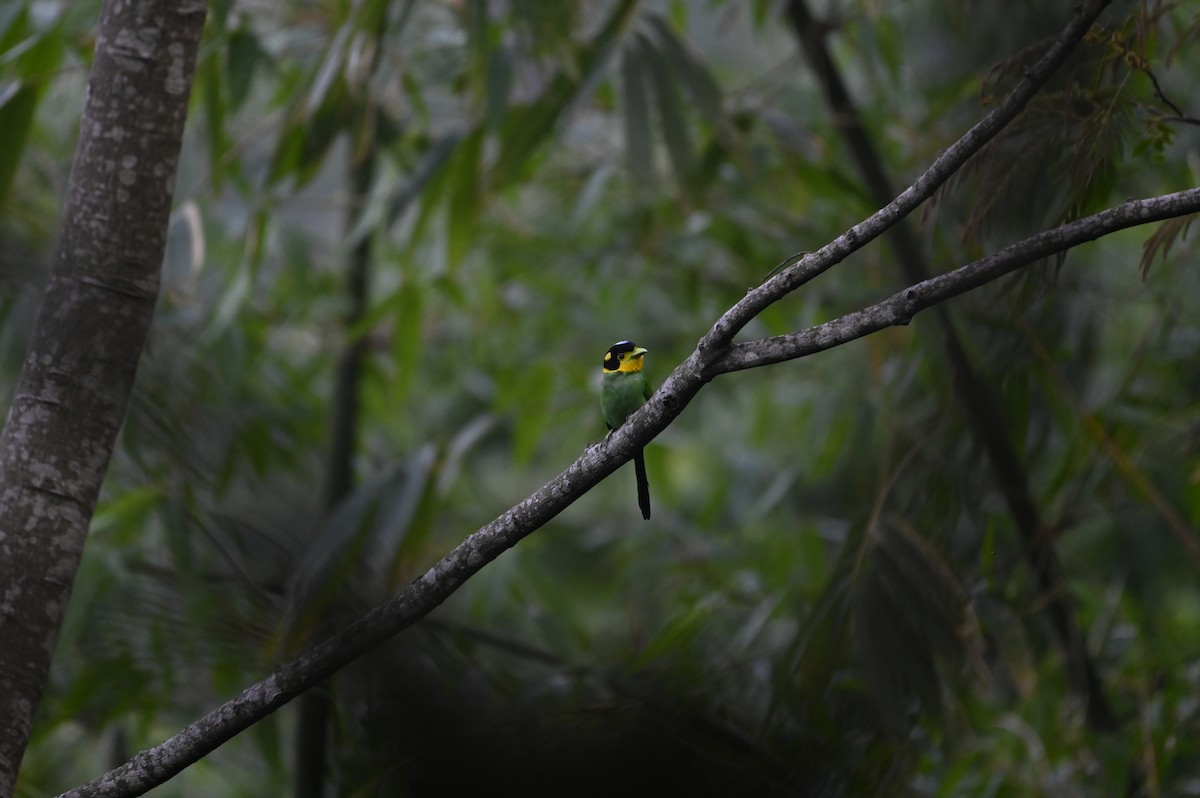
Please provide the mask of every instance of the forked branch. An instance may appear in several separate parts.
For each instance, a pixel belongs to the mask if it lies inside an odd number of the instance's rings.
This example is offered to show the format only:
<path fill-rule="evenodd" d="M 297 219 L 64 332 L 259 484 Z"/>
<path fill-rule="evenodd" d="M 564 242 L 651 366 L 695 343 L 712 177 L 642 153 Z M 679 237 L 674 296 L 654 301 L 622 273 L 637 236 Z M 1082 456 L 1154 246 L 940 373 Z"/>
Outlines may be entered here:
<path fill-rule="evenodd" d="M 708 367 L 709 378 L 729 372 L 768 365 L 798 358 L 840 345 L 890 326 L 905 325 L 917 313 L 996 280 L 1023 267 L 1125 228 L 1200 212 L 1200 187 L 1171 194 L 1129 202 L 1043 232 L 1007 247 L 994 254 L 909 287 L 876 304 L 802 331 L 733 345 Z"/>

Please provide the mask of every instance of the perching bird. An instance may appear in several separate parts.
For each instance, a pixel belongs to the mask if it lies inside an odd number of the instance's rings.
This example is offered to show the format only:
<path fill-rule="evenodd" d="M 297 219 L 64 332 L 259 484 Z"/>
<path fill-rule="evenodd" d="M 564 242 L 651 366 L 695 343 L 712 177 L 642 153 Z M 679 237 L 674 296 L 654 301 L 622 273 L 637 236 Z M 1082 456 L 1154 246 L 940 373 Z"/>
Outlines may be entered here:
<path fill-rule="evenodd" d="M 647 350 L 629 341 L 622 341 L 613 345 L 605 355 L 603 362 L 603 381 L 601 391 L 601 408 L 603 417 L 609 429 L 614 430 L 649 399 L 652 393 L 649 383 L 643 372 L 643 361 Z M 649 520 L 651 511 L 643 450 L 639 449 L 633 457 L 635 468 L 639 505 L 643 518 Z"/>

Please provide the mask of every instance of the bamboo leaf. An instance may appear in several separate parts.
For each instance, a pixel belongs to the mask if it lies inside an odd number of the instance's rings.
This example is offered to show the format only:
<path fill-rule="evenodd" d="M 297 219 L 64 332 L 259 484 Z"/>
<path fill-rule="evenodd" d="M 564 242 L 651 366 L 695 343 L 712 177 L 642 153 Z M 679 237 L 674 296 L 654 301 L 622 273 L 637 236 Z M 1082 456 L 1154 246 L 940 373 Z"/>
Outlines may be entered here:
<path fill-rule="evenodd" d="M 655 47 L 649 38 L 641 34 L 648 67 L 648 71 L 657 102 L 657 111 L 668 154 L 682 188 L 686 191 L 690 187 L 694 166 L 694 155 L 689 126 L 674 75 L 670 60 L 662 51 Z"/>
<path fill-rule="evenodd" d="M 389 228 L 397 222 L 418 198 L 422 199 L 420 217 L 414 227 L 412 237 L 417 238 L 425 220 L 435 206 L 448 180 L 447 167 L 461 139 L 459 134 L 453 133 L 445 136 L 424 152 L 408 183 L 391 198 L 383 224 Z"/>
<path fill-rule="evenodd" d="M 513 73 L 512 55 L 505 49 L 501 48 L 493 51 L 489 54 L 486 74 L 484 116 L 485 123 L 488 128 L 499 128 L 508 109 Z"/>
<path fill-rule="evenodd" d="M 267 57 L 254 33 L 246 25 L 233 31 L 230 35 L 226 51 L 226 81 L 228 88 L 229 106 L 233 111 L 242 106 L 249 95 L 257 65 Z"/>
<path fill-rule="evenodd" d="M 613 168 L 605 166 L 595 170 L 587 178 L 573 205 L 568 223 L 571 229 L 576 230 L 580 228 L 592 214 L 604 197 L 604 193 L 616 173 Z"/>
<path fill-rule="evenodd" d="M 491 44 L 489 40 L 491 29 L 488 18 L 487 3 L 483 0 L 466 0 L 464 11 L 467 41 L 466 50 L 470 86 L 474 91 L 474 99 L 478 102 L 480 92 L 484 91 L 488 80 L 487 74 Z"/>
<path fill-rule="evenodd" d="M 93 517 L 90 527 L 91 534 L 104 533 L 111 529 L 118 536 L 125 535 L 143 526 L 147 519 L 155 510 L 163 499 L 163 492 L 155 487 L 146 486 L 139 489 L 131 490 L 120 496 L 99 505 Z M 128 543 L 128 539 L 121 542 Z"/>
<path fill-rule="evenodd" d="M 483 182 L 482 167 L 482 156 L 484 137 L 482 129 L 476 129 L 457 146 L 447 174 L 447 247 L 448 261 L 451 268 L 460 263 L 476 242 L 475 231 L 486 188 Z"/>
<path fill-rule="evenodd" d="M 297 189 L 308 184 L 317 174 L 329 149 L 354 113 L 343 82 L 339 78 L 329 90 L 321 92 L 324 101 L 308 115 L 291 117 L 280 137 L 271 165 L 269 182 L 273 184 L 288 179 L 293 180 Z"/>
<path fill-rule="evenodd" d="M 202 335 L 205 340 L 212 341 L 228 330 L 236 318 L 243 304 L 249 296 L 253 281 L 260 267 L 265 247 L 264 240 L 267 230 L 269 215 L 265 209 L 261 209 L 251 217 L 247 228 L 243 255 L 232 280 L 221 296 L 214 311 L 213 316 Z"/>
<path fill-rule="evenodd" d="M 411 277 L 404 281 L 392 299 L 383 305 L 391 311 L 394 327 L 391 352 L 396 374 L 394 389 L 403 400 L 421 367 L 420 354 L 423 342 L 422 329 L 422 317 L 423 293 Z"/>
<path fill-rule="evenodd" d="M 32 127 L 40 93 L 37 87 L 15 80 L 6 87 L 0 87 L 0 207 L 4 204 L 23 156 L 29 133 Z"/>
<path fill-rule="evenodd" d="M 326 106 L 329 93 L 337 83 L 342 74 L 347 46 L 355 27 L 348 23 L 342 23 L 333 38 L 312 78 L 304 100 L 304 108 L 306 116 L 316 116 L 322 108 Z"/>
<path fill-rule="evenodd" d="M 648 14 L 647 18 L 664 58 L 670 60 L 676 74 L 681 77 L 698 109 L 707 123 L 719 131 L 725 128 L 725 116 L 721 91 L 709 71 L 694 51 L 677 36 L 665 19 L 656 14 Z"/>
<path fill-rule="evenodd" d="M 368 479 L 335 508 L 301 558 L 290 594 L 284 624 L 284 639 L 291 644 L 301 641 L 317 627 L 327 610 L 354 606 L 370 596 L 369 588 L 379 581 L 362 583 L 364 568 L 379 567 L 387 569 L 391 564 L 373 560 L 371 555 L 382 517 L 395 521 L 402 518 L 394 504 L 384 512 L 397 490 L 403 498 L 412 496 L 404 489 L 411 475 L 403 462 Z M 396 541 L 403 538 L 403 530 L 388 530 L 392 542 L 384 545 L 384 550 L 395 551 Z M 377 578 L 383 575 L 381 570 L 371 575 Z M 421 477 L 421 491 L 426 477 Z"/>
<path fill-rule="evenodd" d="M 563 61 L 568 72 L 578 75 L 571 37 L 578 23 L 582 4 L 565 2 L 558 0 L 514 0 L 512 4 L 514 25 L 526 35 L 535 53 Z"/>
<path fill-rule="evenodd" d="M 407 554 L 419 554 L 432 528 L 428 524 L 418 527 L 417 520 L 432 486 L 432 477 L 438 458 L 438 450 L 432 445 L 425 445 L 404 461 L 405 478 L 383 495 L 371 543 L 372 560 L 385 587 L 395 587 L 395 576 L 404 572 L 398 567 Z"/>
<path fill-rule="evenodd" d="M 636 0 L 621 0 L 606 20 L 604 25 L 592 40 L 577 50 L 578 75 L 560 70 L 536 101 L 509 111 L 498 138 L 500 151 L 492 171 L 492 188 L 498 191 L 518 177 L 538 148 L 552 136 L 559 121 L 576 101 L 587 92 L 598 78 L 620 36 L 632 17 L 637 5 Z"/>
<path fill-rule="evenodd" d="M 8 54 L 20 38 L 27 33 L 28 19 L 28 10 L 19 3 L 12 3 L 0 8 L 0 54 Z"/>
<path fill-rule="evenodd" d="M 0 51 L 3 61 L 15 62 L 18 77 L 10 82 L 0 82 L 0 206 L 4 203 L 11 189 L 16 173 L 25 156 L 25 150 L 44 88 L 60 66 L 64 51 L 62 34 L 57 25 L 42 31 L 31 32 L 26 13 L 11 13 L 10 17 L 0 18 Z"/>
<path fill-rule="evenodd" d="M 225 169 L 223 156 L 227 149 L 225 118 L 226 107 L 221 90 L 222 83 L 217 59 L 210 57 L 204 59 L 198 67 L 198 76 L 203 76 L 199 86 L 204 107 L 204 122 L 208 137 L 209 173 L 214 190 L 219 192 L 224 184 Z"/>
<path fill-rule="evenodd" d="M 648 68 L 642 53 L 641 38 L 633 37 L 623 50 L 620 71 L 623 98 L 622 117 L 624 133 L 626 162 L 631 182 L 637 192 L 650 193 L 653 186 L 654 174 L 652 140 L 646 84 L 644 80 Z"/>
<path fill-rule="evenodd" d="M 1193 222 L 1198 218 L 1196 214 L 1169 219 L 1161 223 L 1154 232 L 1146 240 L 1143 245 L 1140 263 L 1140 271 L 1142 279 L 1146 280 L 1155 258 L 1159 253 L 1165 262 L 1174 243 L 1181 238 L 1185 239 Z"/>

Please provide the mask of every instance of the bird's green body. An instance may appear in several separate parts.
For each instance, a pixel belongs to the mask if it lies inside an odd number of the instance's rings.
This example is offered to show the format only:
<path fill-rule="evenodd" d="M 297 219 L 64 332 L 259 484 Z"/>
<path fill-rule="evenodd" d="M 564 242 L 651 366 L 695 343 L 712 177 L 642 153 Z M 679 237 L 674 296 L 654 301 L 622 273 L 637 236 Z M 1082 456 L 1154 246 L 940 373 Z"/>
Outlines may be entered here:
<path fill-rule="evenodd" d="M 644 404 L 650 396 L 651 392 L 648 381 L 642 372 L 618 372 L 606 372 L 602 377 L 601 406 L 604 419 L 610 430 L 619 427 L 630 415 Z"/>
<path fill-rule="evenodd" d="M 601 409 L 603 417 L 610 430 L 616 429 L 635 411 L 649 399 L 652 393 L 649 383 L 642 370 L 643 361 L 646 350 L 628 341 L 622 341 L 612 346 L 604 358 L 601 392 Z M 644 519 L 650 519 L 649 493 L 643 451 L 639 450 L 633 457 L 637 482 L 639 505 Z"/>

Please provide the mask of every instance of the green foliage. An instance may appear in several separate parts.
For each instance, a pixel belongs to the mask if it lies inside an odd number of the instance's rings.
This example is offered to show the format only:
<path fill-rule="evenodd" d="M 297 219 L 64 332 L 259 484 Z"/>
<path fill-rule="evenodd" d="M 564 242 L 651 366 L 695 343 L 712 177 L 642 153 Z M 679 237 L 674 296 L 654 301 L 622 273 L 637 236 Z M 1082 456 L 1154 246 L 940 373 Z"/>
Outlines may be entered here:
<path fill-rule="evenodd" d="M 162 738 L 403 587 L 465 536 L 554 476 L 603 432 L 596 380 L 605 346 L 626 337 L 648 346 L 647 372 L 658 385 L 718 315 L 789 253 L 818 246 L 873 209 L 776 3 L 384 3 L 212 4 L 194 95 L 158 315 L 80 574 L 20 791 L 31 796 L 61 791 Z M 1200 519 L 1195 240 L 1187 218 L 1080 248 L 1057 270 L 988 287 L 950 306 L 972 362 L 997 393 L 1003 431 L 1019 452 L 1121 728 L 1109 735 L 1089 729 L 1046 625 L 1022 544 L 946 369 L 938 326 L 924 320 L 799 362 L 718 379 L 645 453 L 656 504 L 652 524 L 635 517 L 631 469 L 623 469 L 464 586 L 439 612 L 333 681 L 332 788 L 341 795 L 424 794 L 523 785 L 531 792 L 621 792 L 646 771 L 665 792 L 861 795 L 1187 794 L 1197 777 L 1200 604 L 1190 543 Z M 1109 12 L 1067 69 L 923 211 L 922 244 L 938 269 L 1126 197 L 1194 185 L 1197 27 L 1185 4 L 1151 3 Z M 1018 79 L 1059 21 L 1036 4 L 990 6 L 852 4 L 830 36 L 848 84 L 896 186 L 917 173 Z M 17 241 L 46 259 L 71 153 L 70 113 L 48 98 L 81 93 L 93 2 L 45 18 L 43 4 L 19 3 L 0 14 L 0 242 Z M 293 713 L 283 710 L 160 790 L 164 794 L 276 794 L 291 776 Z M 753 321 L 746 338 L 798 330 L 892 293 L 901 284 L 890 249 L 874 245 Z M 350 347 L 361 353 L 353 493 L 332 507 L 325 500 L 337 366 Z M 5 376 L 14 375 L 36 285 L 5 247 L 0 264 L 0 338 Z M 345 275 L 352 250 L 370 247 L 368 307 L 352 318 Z M 368 158 L 376 165 L 365 189 L 350 176 Z"/>
<path fill-rule="evenodd" d="M 63 59 L 65 48 L 61 16 L 48 20 L 36 21 L 30 10 L 15 4 L 0 12 L 0 63 L 4 76 L 0 83 L 0 208 L 5 205 L 34 121 L 35 112 L 45 90 Z"/>

